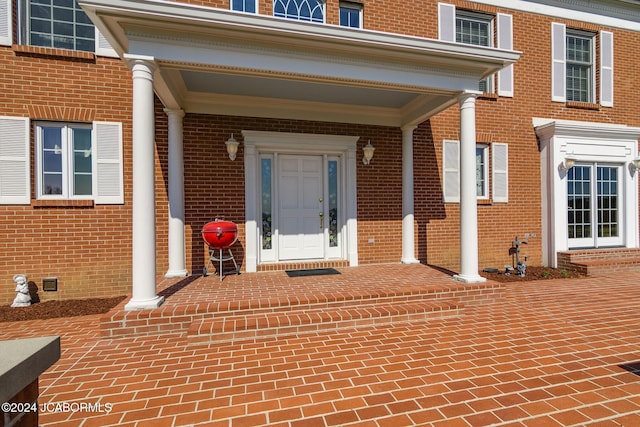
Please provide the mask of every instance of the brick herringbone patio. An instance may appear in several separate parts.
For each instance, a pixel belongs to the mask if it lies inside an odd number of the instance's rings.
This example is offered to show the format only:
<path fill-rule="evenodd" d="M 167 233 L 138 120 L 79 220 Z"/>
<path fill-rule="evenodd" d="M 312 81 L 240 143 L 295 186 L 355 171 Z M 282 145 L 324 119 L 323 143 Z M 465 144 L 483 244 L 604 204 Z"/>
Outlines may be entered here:
<path fill-rule="evenodd" d="M 457 426 L 507 425 L 512 426 L 567 426 L 571 425 L 640 426 L 640 377 L 627 365 L 640 362 L 640 287 L 635 273 L 622 273 L 613 277 L 527 282 L 506 285 L 503 300 L 474 306 L 456 317 L 357 328 L 218 344 L 189 344 L 186 331 L 114 339 L 100 337 L 100 316 L 0 324 L 0 339 L 60 334 L 62 338 L 62 358 L 40 378 L 41 402 L 99 402 L 113 405 L 110 413 L 82 412 L 40 413 L 42 426 L 175 426 L 198 425 L 221 426 L 406 426 L 410 425 Z M 424 266 L 397 266 L 381 268 L 378 280 L 385 281 L 384 273 L 411 283 L 416 280 L 416 269 L 430 269 Z M 441 272 L 433 280 L 450 280 Z M 251 277 L 257 281 L 263 273 Z"/>

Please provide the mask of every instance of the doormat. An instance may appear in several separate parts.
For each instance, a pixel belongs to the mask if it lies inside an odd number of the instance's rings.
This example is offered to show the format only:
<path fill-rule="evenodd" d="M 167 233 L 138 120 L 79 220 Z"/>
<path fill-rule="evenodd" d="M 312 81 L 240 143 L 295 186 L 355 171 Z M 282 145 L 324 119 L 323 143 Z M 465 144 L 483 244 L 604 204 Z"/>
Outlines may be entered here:
<path fill-rule="evenodd" d="M 311 269 L 289 270 L 285 270 L 285 273 L 290 277 L 299 277 L 316 276 L 329 275 L 342 274 L 334 268 L 317 268 L 315 269 Z"/>

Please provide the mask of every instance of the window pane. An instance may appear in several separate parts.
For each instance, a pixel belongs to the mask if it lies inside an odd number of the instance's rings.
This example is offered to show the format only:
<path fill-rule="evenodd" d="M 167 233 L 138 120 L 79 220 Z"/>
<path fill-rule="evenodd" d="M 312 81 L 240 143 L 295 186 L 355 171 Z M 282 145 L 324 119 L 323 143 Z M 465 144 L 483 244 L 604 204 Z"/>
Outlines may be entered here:
<path fill-rule="evenodd" d="M 324 23 L 324 3 L 319 0 L 274 0 L 273 12 L 274 16 L 305 21 Z"/>
<path fill-rule="evenodd" d="M 74 177 L 74 195 L 81 196 L 88 196 L 92 195 L 92 180 L 91 175 L 75 174 Z"/>
<path fill-rule="evenodd" d="M 74 128 L 71 130 L 73 143 L 73 176 L 74 174 L 73 191 L 74 195 L 92 195 L 92 160 L 91 137 L 91 130 L 86 128 Z"/>
<path fill-rule="evenodd" d="M 485 147 L 476 147 L 476 174 L 477 196 L 480 197 L 486 197 L 485 190 L 486 186 L 485 183 L 486 179 L 485 172 L 485 155 L 486 151 Z"/>
<path fill-rule="evenodd" d="M 340 5 L 340 25 L 353 28 L 360 28 L 360 17 L 361 9 L 356 6 L 352 6 Z"/>
<path fill-rule="evenodd" d="M 338 247 L 338 166 L 338 161 L 328 161 L 328 198 L 329 220 L 329 243 L 330 247 Z"/>
<path fill-rule="evenodd" d="M 48 195 L 62 195 L 62 174 L 55 174 L 45 173 L 43 176 L 43 194 Z"/>
<path fill-rule="evenodd" d="M 90 20 L 74 0 L 31 0 L 29 8 L 29 27 L 28 32 L 30 45 L 88 51 L 93 51 L 95 47 L 95 30 Z"/>
<path fill-rule="evenodd" d="M 261 160 L 262 211 L 262 249 L 272 249 L 272 188 L 271 183 L 272 177 L 271 164 L 271 159 L 266 158 Z"/>
<path fill-rule="evenodd" d="M 568 32 L 566 38 L 566 95 L 568 101 L 592 102 L 593 98 L 592 94 L 593 74 L 592 42 L 593 36 L 581 34 L 573 34 Z"/>

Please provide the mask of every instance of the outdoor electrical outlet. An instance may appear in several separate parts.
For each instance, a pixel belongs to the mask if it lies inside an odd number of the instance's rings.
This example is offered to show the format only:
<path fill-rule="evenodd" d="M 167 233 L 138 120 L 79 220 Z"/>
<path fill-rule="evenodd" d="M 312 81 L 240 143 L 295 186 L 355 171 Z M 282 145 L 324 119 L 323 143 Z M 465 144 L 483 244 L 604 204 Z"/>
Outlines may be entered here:
<path fill-rule="evenodd" d="M 373 244 L 375 243 L 375 239 L 369 239 L 368 242 L 369 244 Z"/>

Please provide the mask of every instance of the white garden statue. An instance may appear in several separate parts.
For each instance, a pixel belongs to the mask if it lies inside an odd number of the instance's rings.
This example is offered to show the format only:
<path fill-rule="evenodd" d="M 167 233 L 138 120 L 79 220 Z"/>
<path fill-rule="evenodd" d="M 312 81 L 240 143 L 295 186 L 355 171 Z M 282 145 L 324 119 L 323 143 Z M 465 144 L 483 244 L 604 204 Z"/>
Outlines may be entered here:
<path fill-rule="evenodd" d="M 27 276 L 23 274 L 17 274 L 13 276 L 13 279 L 16 283 L 16 287 L 15 291 L 17 294 L 11 306 L 12 307 L 22 307 L 31 305 L 31 297 L 29 291 L 29 287 L 27 281 Z"/>

